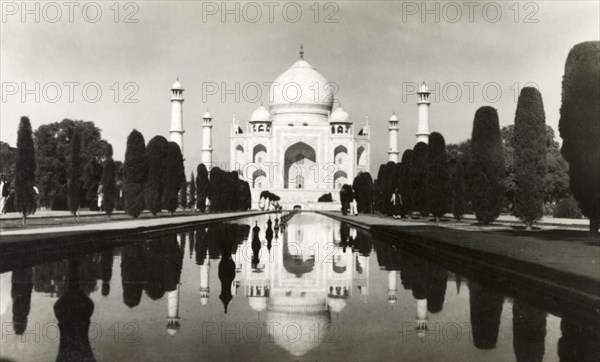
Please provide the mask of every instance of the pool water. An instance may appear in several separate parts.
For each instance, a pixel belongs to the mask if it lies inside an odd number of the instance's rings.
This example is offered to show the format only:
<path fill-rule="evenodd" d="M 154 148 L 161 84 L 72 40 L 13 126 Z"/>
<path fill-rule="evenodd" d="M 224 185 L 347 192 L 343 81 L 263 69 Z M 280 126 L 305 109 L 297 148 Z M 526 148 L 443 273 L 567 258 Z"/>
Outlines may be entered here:
<path fill-rule="evenodd" d="M 279 216 L 274 214 L 216 224 L 70 259 L 13 270 L 0 275 L 0 312 L 1 332 L 0 359 L 9 361 L 90 360 L 154 361 L 227 360 L 262 361 L 307 360 L 515 361 L 593 360 L 599 353 L 597 327 L 562 319 L 532 305 L 532 301 L 513 299 L 487 284 L 453 273 L 424 255 L 418 256 L 373 238 L 368 233 L 318 214 L 298 213 L 285 224 L 279 225 Z"/>

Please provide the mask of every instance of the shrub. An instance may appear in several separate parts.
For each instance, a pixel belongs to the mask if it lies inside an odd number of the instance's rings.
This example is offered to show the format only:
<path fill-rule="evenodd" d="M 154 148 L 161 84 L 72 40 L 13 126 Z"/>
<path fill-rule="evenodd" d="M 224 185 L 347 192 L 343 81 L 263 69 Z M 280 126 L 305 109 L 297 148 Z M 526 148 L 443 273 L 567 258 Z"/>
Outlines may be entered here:
<path fill-rule="evenodd" d="M 578 219 L 582 217 L 583 215 L 577 201 L 572 195 L 568 197 L 561 200 L 557 203 L 553 213 L 553 217 L 560 218 L 569 218 Z"/>

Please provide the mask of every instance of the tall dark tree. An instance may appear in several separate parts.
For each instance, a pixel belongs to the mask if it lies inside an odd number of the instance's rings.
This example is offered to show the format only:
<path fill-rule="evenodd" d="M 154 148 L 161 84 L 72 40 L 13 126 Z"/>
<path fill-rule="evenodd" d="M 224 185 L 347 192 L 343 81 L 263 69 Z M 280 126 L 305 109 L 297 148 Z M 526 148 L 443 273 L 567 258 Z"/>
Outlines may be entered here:
<path fill-rule="evenodd" d="M 209 194 L 210 184 L 208 175 L 208 171 L 206 167 L 202 162 L 197 167 L 196 185 L 197 207 L 201 212 L 205 212 L 206 208 L 206 201 Z"/>
<path fill-rule="evenodd" d="M 444 138 L 439 132 L 432 132 L 429 137 L 429 143 L 427 149 L 426 168 L 427 172 L 426 177 L 426 188 L 425 192 L 428 211 L 438 220 L 447 212 L 449 189 L 449 182 L 448 165 L 446 151 L 446 146 Z"/>
<path fill-rule="evenodd" d="M 196 199 L 196 184 L 194 174 L 192 171 L 189 183 L 190 184 L 189 189 L 189 202 L 188 206 L 193 209 L 195 209 Z"/>
<path fill-rule="evenodd" d="M 412 164 L 412 150 L 407 148 L 404 152 L 401 159 L 402 167 L 400 175 L 400 191 L 402 199 L 403 205 L 403 215 L 409 215 L 413 212 L 412 205 L 412 193 L 410 181 L 410 175 Z"/>
<path fill-rule="evenodd" d="M 147 146 L 148 170 L 148 177 L 145 186 L 145 200 L 146 208 L 155 216 L 162 208 L 162 196 L 167 176 L 167 156 L 169 148 L 169 142 L 162 136 L 154 136 L 149 142 Z"/>
<path fill-rule="evenodd" d="M 225 210 L 226 206 L 223 204 L 224 196 L 223 198 L 224 189 L 226 186 L 227 181 L 227 177 L 226 173 L 218 167 L 211 168 L 210 177 L 208 199 L 209 197 L 211 210 L 216 212 Z"/>
<path fill-rule="evenodd" d="M 353 182 L 353 187 L 357 203 L 357 211 L 363 213 L 372 213 L 373 202 L 372 198 L 373 194 L 373 181 L 371 175 L 367 172 L 360 172 L 355 178 Z"/>
<path fill-rule="evenodd" d="M 82 202 L 80 206 L 87 206 L 90 210 L 95 211 L 99 210 L 98 203 L 98 188 L 101 183 L 103 167 L 95 158 L 88 162 L 83 172 L 82 179 L 82 190 L 84 194 L 82 198 Z M 111 147 L 109 144 L 107 147 Z"/>
<path fill-rule="evenodd" d="M 523 221 L 529 230 L 533 223 L 542 218 L 543 214 L 544 194 L 543 183 L 546 172 L 546 135 L 545 114 L 541 94 L 536 88 L 526 87 L 520 92 L 515 118 L 514 142 L 515 152 L 514 157 L 515 183 L 516 187 L 515 194 L 515 215 Z"/>
<path fill-rule="evenodd" d="M 127 145 L 123 170 L 124 176 L 123 186 L 124 208 L 125 212 L 136 219 L 145 208 L 144 195 L 144 186 L 147 179 L 148 169 L 148 163 L 144 138 L 142 134 L 137 130 L 133 130 L 129 135 L 127 139 Z"/>
<path fill-rule="evenodd" d="M 181 206 L 184 211 L 188 206 L 188 184 L 186 178 L 184 177 L 181 183 L 179 194 L 179 202 Z"/>
<path fill-rule="evenodd" d="M 82 165 L 81 162 L 81 138 L 79 128 L 76 126 L 73 131 L 73 134 L 70 143 L 71 149 L 69 166 L 68 189 L 68 203 L 70 212 L 77 217 L 78 211 L 80 206 Z"/>
<path fill-rule="evenodd" d="M 36 212 L 36 201 L 34 189 L 35 181 L 36 160 L 34 144 L 32 136 L 32 130 L 30 122 L 27 117 L 21 117 L 18 133 L 17 142 L 17 149 L 15 159 L 15 178 L 14 182 L 15 192 L 15 204 L 17 211 L 21 213 L 23 225 L 25 225 L 27 216 Z"/>
<path fill-rule="evenodd" d="M 426 184 L 427 168 L 426 163 L 428 147 L 424 142 L 418 142 L 413 149 L 410 170 L 411 200 L 412 209 L 419 212 L 423 216 L 427 216 L 428 214 L 426 198 Z"/>
<path fill-rule="evenodd" d="M 472 194 L 472 201 L 475 214 L 478 221 L 483 224 L 490 224 L 501 214 L 504 196 L 504 176 L 505 172 L 504 155 L 497 111 L 493 107 L 485 106 L 478 109 L 475 115 L 472 134 L 471 155 L 469 169 Z"/>
<path fill-rule="evenodd" d="M 237 211 L 246 211 L 251 209 L 251 193 L 250 188 L 248 182 L 243 180 L 238 180 L 238 188 Z"/>
<path fill-rule="evenodd" d="M 183 159 L 179 145 L 174 142 L 168 142 L 167 147 L 167 152 L 165 160 L 165 164 L 164 175 L 165 179 L 164 184 L 164 188 L 162 194 L 162 207 L 172 214 L 177 209 L 178 203 L 178 191 L 180 190 L 182 182 L 185 183 L 185 175 Z"/>
<path fill-rule="evenodd" d="M 109 145 L 107 148 L 107 153 L 106 158 L 103 169 L 102 176 L 103 206 L 103 210 L 109 217 L 111 216 L 115 206 L 115 201 L 117 197 L 116 178 L 116 166 L 114 161 L 112 157 L 113 153 L 112 146 Z"/>
<path fill-rule="evenodd" d="M 466 190 L 465 185 L 465 172 L 467 160 L 465 157 L 462 157 L 456 161 L 456 165 L 452 183 L 452 212 L 456 220 L 460 221 L 462 217 L 468 210 L 468 203 Z"/>
<path fill-rule="evenodd" d="M 563 139 L 562 154 L 569 164 L 570 187 L 574 196 L 580 204 L 583 214 L 590 219 L 590 232 L 595 235 L 599 234 L 600 222 L 600 101 L 600 41 L 591 41 L 575 45 L 570 51 L 566 61 L 562 87 L 562 101 L 559 124 L 560 135 Z"/>

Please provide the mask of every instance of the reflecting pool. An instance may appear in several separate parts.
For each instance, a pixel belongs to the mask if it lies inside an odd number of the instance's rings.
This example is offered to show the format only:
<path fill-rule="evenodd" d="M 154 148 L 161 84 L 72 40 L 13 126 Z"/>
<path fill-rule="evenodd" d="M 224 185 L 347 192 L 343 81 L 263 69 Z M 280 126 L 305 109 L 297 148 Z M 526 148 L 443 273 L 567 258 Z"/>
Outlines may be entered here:
<path fill-rule="evenodd" d="M 511 298 L 490 285 L 457 274 L 434 262 L 426 255 L 417 256 L 371 237 L 368 233 L 315 213 L 298 213 L 285 224 L 280 224 L 278 215 L 274 214 L 216 224 L 70 259 L 16 269 L 0 275 L 1 360 L 18 361 L 74 360 L 180 361 L 250 360 L 254 361 L 309 360 L 514 361 L 594 360 L 599 354 L 598 326 L 563 319 L 539 308 L 539 302 Z"/>

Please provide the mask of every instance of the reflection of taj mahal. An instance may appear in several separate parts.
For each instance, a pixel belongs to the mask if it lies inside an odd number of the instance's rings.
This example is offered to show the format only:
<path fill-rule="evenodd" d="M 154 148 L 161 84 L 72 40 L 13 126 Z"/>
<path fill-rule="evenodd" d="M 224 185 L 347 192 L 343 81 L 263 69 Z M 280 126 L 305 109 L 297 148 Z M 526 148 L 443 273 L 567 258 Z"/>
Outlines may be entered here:
<path fill-rule="evenodd" d="M 369 126 L 367 120 L 364 126 L 356 130 L 347 112 L 340 107 L 334 110 L 334 92 L 337 88 L 336 83 L 330 83 L 305 60 L 301 48 L 300 59 L 276 79 L 270 87 L 270 98 L 271 104 L 268 108 L 262 105 L 252 113 L 247 125 L 243 128 L 234 116 L 231 132 L 230 159 L 231 169 L 238 169 L 248 181 L 253 192 L 253 200 L 257 200 L 261 190 L 268 190 L 280 196 L 283 203 L 295 203 L 304 205 L 316 202 L 321 195 L 330 192 L 337 199 L 335 189 L 339 189 L 344 183 L 350 183 L 358 172 L 369 170 Z"/>

